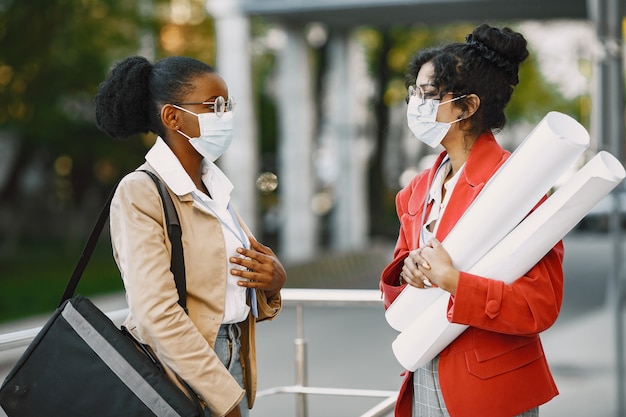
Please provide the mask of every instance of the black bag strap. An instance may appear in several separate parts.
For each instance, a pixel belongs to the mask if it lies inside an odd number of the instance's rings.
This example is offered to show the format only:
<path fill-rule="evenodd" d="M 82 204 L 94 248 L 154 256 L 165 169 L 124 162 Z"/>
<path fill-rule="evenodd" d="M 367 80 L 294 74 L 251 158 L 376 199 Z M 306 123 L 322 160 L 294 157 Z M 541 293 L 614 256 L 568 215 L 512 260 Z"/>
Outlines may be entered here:
<path fill-rule="evenodd" d="M 163 202 L 167 226 L 168 233 L 172 247 L 172 256 L 170 269 L 173 273 L 179 297 L 179 303 L 188 314 L 186 303 L 186 281 L 183 250 L 182 243 L 182 231 L 176 209 L 169 193 L 164 185 L 155 174 L 146 170 L 141 170 L 147 173 L 155 183 L 160 196 Z M 81 255 L 66 286 L 59 305 L 60 306 L 67 300 L 72 298 L 84 271 L 89 261 L 109 215 L 111 202 L 117 187 L 117 184 L 111 192 L 104 205 L 93 228 Z"/>
<path fill-rule="evenodd" d="M 186 302 L 187 297 L 186 290 L 186 276 L 183 252 L 182 239 L 182 230 L 177 212 L 172 199 L 165 186 L 154 173 L 146 170 L 141 170 L 150 176 L 156 185 L 163 202 L 168 234 L 172 248 L 172 253 L 170 270 L 173 274 L 179 298 L 179 303 L 186 313 L 188 313 Z"/>
<path fill-rule="evenodd" d="M 92 230 L 87 242 L 68 282 L 60 301 L 59 306 L 63 305 L 65 301 L 72 298 L 75 292 L 77 286 L 88 263 L 95 248 L 98 239 L 109 215 L 110 205 L 118 184 L 116 184 L 106 201 Z"/>

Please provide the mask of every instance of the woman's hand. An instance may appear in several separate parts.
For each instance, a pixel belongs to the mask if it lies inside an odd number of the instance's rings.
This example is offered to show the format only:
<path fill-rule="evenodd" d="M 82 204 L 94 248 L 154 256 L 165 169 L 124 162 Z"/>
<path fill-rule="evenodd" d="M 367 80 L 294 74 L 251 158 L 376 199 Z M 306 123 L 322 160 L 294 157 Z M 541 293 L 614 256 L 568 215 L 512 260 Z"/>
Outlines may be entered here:
<path fill-rule="evenodd" d="M 244 279 L 238 281 L 238 285 L 250 288 L 261 289 L 265 291 L 267 298 L 270 298 L 279 292 L 286 282 L 286 273 L 281 263 L 272 250 L 272 249 L 261 244 L 252 237 L 250 237 L 251 249 L 239 248 L 236 250 L 243 257 L 231 257 L 230 262 L 240 265 L 246 269 L 231 269 L 231 273 Z"/>
<path fill-rule="evenodd" d="M 433 238 L 424 246 L 409 253 L 409 257 L 405 258 L 400 278 L 410 285 L 419 288 L 429 288 L 435 286 L 439 287 L 453 294 L 455 293 L 460 273 L 453 267 L 451 258 L 445 249 L 438 240 Z"/>

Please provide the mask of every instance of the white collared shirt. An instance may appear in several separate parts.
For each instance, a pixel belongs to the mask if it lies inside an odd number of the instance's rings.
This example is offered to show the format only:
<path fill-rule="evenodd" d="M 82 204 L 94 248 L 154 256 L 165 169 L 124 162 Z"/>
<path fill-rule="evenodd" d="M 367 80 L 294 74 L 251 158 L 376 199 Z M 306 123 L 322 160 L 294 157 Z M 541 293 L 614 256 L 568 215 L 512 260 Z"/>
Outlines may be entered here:
<path fill-rule="evenodd" d="M 239 278 L 229 273 L 232 268 L 242 269 L 239 265 L 228 262 L 230 257 L 241 257 L 235 250 L 239 247 L 249 247 L 249 240 L 236 219 L 231 215 L 228 206 L 233 185 L 223 172 L 214 163 L 203 159 L 202 174 L 202 181 L 211 195 L 210 197 L 196 187 L 178 159 L 164 141 L 159 136 L 155 143 L 146 155 L 145 159 L 155 170 L 171 190 L 179 197 L 188 194 L 192 195 L 195 207 L 218 218 L 222 227 L 227 257 L 225 261 L 227 265 L 226 288 L 223 324 L 236 323 L 243 321 L 248 317 L 250 307 L 246 303 L 246 288 L 236 285 Z"/>
<path fill-rule="evenodd" d="M 422 226 L 423 240 L 421 243 L 423 245 L 435 236 L 439 225 L 439 221 L 443 215 L 450 199 L 453 190 L 457 182 L 464 167 L 464 164 L 451 179 L 446 182 L 444 181 L 452 169 L 450 159 L 446 156 L 436 174 L 431 185 L 427 198 L 429 203 L 433 204 L 428 217 Z M 442 190 L 445 188 L 446 191 L 442 201 Z"/>

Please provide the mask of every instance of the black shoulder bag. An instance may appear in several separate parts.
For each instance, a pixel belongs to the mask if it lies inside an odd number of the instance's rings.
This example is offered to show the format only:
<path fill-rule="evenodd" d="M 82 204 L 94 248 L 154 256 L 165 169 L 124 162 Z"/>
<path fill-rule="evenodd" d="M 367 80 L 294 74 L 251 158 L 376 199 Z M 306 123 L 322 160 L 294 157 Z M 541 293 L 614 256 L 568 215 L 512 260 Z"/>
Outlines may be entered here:
<path fill-rule="evenodd" d="M 166 416 L 196 417 L 202 415 L 202 408 L 193 391 L 186 385 L 187 394 L 182 391 L 168 378 L 159 362 L 149 349 L 138 342 L 124 328 L 120 329 L 88 299 L 74 293 L 108 217 L 114 188 L 104 206 L 65 289 L 60 305 L 31 343 L 7 376 L 0 389 L 0 405 L 9 417 L 30 417 L 53 416 L 75 417 Z M 179 296 L 179 303 L 186 311 L 186 287 L 180 223 L 172 200 L 164 185 L 153 173 L 144 171 L 154 180 L 163 202 L 172 251 L 171 270 L 174 275 Z"/>

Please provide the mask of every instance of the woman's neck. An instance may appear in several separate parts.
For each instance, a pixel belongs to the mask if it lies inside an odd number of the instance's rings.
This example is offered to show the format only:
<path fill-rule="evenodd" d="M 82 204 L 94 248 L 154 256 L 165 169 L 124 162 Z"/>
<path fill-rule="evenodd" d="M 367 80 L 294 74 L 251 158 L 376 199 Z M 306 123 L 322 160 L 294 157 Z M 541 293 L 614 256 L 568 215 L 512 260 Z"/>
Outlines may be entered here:
<path fill-rule="evenodd" d="M 450 140 L 442 144 L 446 150 L 451 162 L 452 170 L 449 176 L 452 177 L 457 173 L 467 160 L 471 150 L 477 139 L 477 137 L 472 137 L 463 135 L 462 137 L 455 138 L 455 140 Z"/>
<path fill-rule="evenodd" d="M 202 191 L 209 195 L 207 190 L 202 180 L 202 168 L 203 158 L 191 145 L 188 141 L 178 140 L 168 140 L 166 142 L 181 164 L 183 168 L 189 176 L 195 185 L 197 189 Z"/>

